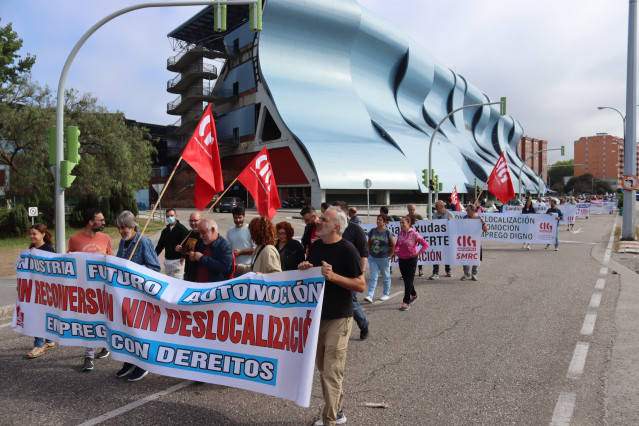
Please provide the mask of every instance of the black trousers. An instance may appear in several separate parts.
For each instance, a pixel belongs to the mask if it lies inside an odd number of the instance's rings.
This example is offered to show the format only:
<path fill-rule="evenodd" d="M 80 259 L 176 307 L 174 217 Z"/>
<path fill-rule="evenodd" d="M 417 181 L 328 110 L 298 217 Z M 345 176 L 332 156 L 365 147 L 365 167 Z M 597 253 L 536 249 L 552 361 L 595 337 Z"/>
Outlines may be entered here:
<path fill-rule="evenodd" d="M 399 258 L 398 262 L 401 275 L 403 279 L 405 288 L 405 292 L 403 300 L 404 303 L 410 303 L 410 296 L 415 296 L 416 294 L 413 283 L 418 260 L 417 257 L 412 257 L 408 259 L 403 259 Z"/>

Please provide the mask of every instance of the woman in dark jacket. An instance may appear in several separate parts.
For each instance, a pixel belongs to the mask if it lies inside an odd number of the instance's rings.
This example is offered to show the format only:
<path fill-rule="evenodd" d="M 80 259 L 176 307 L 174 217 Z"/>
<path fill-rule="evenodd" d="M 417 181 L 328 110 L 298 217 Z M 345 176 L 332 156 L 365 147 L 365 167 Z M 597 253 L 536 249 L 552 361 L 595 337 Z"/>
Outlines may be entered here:
<path fill-rule="evenodd" d="M 532 199 L 527 199 L 523 208 L 522 209 L 522 214 L 534 214 L 536 213 L 535 208 L 534 208 Z M 524 242 L 522 248 L 523 249 L 531 250 L 530 249 L 530 243 Z"/>
<path fill-rule="evenodd" d="M 299 241 L 293 239 L 294 234 L 294 230 L 291 224 L 285 221 L 276 224 L 278 242 L 276 247 L 280 255 L 280 258 L 282 271 L 295 270 L 301 262 L 305 260 L 305 250 Z"/>
<path fill-rule="evenodd" d="M 29 234 L 31 243 L 28 249 L 37 249 L 50 252 L 55 252 L 54 247 L 53 249 L 52 235 L 46 226 L 42 224 L 36 224 L 31 226 Z M 27 358 L 37 358 L 44 354 L 45 351 L 56 347 L 56 343 L 51 340 L 40 337 L 34 337 L 34 348 L 27 354 Z"/>

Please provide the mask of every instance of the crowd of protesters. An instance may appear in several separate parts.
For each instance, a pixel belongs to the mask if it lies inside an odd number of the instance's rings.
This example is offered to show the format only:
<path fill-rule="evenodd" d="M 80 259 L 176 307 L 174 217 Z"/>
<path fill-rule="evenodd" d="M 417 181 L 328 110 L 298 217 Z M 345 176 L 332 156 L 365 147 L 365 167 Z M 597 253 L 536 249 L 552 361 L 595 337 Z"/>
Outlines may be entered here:
<path fill-rule="evenodd" d="M 407 311 L 418 298 L 414 283 L 415 276 L 423 276 L 422 266 L 418 265 L 418 256 L 429 248 L 429 243 L 412 227 L 417 220 L 423 220 L 412 203 L 404 216 L 390 216 L 388 207 L 382 206 L 376 218 L 376 226 L 365 233 L 356 209 L 342 200 L 332 204 L 322 203 L 320 217 L 311 206 L 303 207 L 300 215 L 306 226 L 300 240 L 295 238 L 293 225 L 285 220 L 276 224 L 266 217 L 256 217 L 246 224 L 244 207 L 237 207 L 232 210 L 234 226 L 227 230 L 225 239 L 214 219 L 204 217 L 198 212 L 190 213 L 188 227 L 180 223 L 176 209 L 166 209 L 166 224 L 155 247 L 149 238 L 141 235 L 134 215 L 128 211 L 122 212 L 115 222 L 121 238 L 116 255 L 158 272 L 162 270 L 158 257 L 164 250 L 163 273 L 177 279 L 199 283 L 220 282 L 249 272 L 261 274 L 319 267 L 326 281 L 316 360 L 326 405 L 316 425 L 345 423 L 342 385 L 345 355 L 353 321 L 360 327 L 360 339 L 365 340 L 369 335 L 369 321 L 358 302 L 357 293 L 366 291 L 364 301 L 373 304 L 379 275 L 382 279 L 382 290 L 378 302 L 384 302 L 391 298 L 391 260 L 397 256 L 404 291 L 400 311 Z M 95 208 L 85 211 L 85 228 L 70 238 L 68 252 L 86 252 L 113 255 L 110 237 L 104 233 L 105 220 L 101 210 Z M 447 204 L 442 200 L 435 202 L 432 219 L 456 220 L 454 212 L 465 209 L 464 219 L 481 221 L 482 231 L 486 232 L 485 221 L 476 213 L 503 211 L 501 206 L 482 204 L 477 200 L 463 207 L 449 199 Z M 30 231 L 31 248 L 53 252 L 52 235 L 44 224 L 35 224 Z M 81 370 L 86 372 L 94 370 L 94 360 L 109 357 L 109 349 L 86 348 Z M 147 371 L 131 363 L 124 363 L 116 376 L 133 382 L 147 376 Z M 591 201 L 572 197 L 548 200 L 547 213 L 562 219 L 561 205 Z M 37 358 L 57 345 L 51 340 L 35 337 L 33 348 L 26 358 Z M 533 214 L 546 207 L 546 199 L 527 200 L 521 210 L 522 214 Z M 464 265 L 461 280 L 477 281 L 478 266 Z M 400 222 L 397 237 L 387 229 L 390 222 Z M 439 265 L 435 264 L 429 279 L 439 279 Z M 446 278 L 452 276 L 451 265 L 444 265 Z M 363 275 L 368 264 L 370 272 L 367 286 Z M 560 241 L 556 238 L 554 245 L 556 251 Z M 524 244 L 523 248 L 530 250 L 530 244 Z M 340 351 L 329 349 L 339 347 Z"/>

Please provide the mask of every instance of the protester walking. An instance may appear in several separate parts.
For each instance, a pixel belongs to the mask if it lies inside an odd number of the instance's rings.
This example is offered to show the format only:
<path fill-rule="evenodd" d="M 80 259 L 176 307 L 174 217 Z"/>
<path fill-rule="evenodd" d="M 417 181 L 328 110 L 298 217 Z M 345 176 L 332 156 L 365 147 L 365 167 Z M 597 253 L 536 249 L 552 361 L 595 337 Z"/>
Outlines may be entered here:
<path fill-rule="evenodd" d="M 372 303 L 378 279 L 378 274 L 381 273 L 383 284 L 383 294 L 380 299 L 382 302 L 389 299 L 391 286 L 390 267 L 390 262 L 394 252 L 395 242 L 395 238 L 386 227 L 389 222 L 388 216 L 381 214 L 377 216 L 377 227 L 370 230 L 368 234 L 368 240 L 370 275 L 368 285 L 368 292 L 364 300 L 370 303 Z"/>
<path fill-rule="evenodd" d="M 305 252 L 304 248 L 299 241 L 293 239 L 294 234 L 294 230 L 292 226 L 289 222 L 284 221 L 278 223 L 276 227 L 278 242 L 276 246 L 280 256 L 281 271 L 296 270 L 299 264 L 305 259 Z"/>
<path fill-rule="evenodd" d="M 563 218 L 563 214 L 561 210 L 557 208 L 557 204 L 556 199 L 551 199 L 550 204 L 550 208 L 547 209 L 546 213 L 552 215 L 556 215 L 555 217 L 557 221 L 556 223 L 555 242 L 555 251 L 558 251 L 559 242 L 558 238 L 559 230 L 559 223 Z M 548 249 L 550 245 L 548 243 L 544 249 Z"/>
<path fill-rule="evenodd" d="M 479 219 L 481 222 L 482 232 L 486 232 L 487 230 L 484 219 L 477 214 L 477 204 L 468 204 L 466 208 L 467 215 L 462 219 Z M 473 265 L 471 270 L 471 265 L 463 265 L 463 270 L 464 274 L 461 279 L 462 281 L 470 278 L 473 281 L 477 281 L 478 267 L 477 265 Z M 482 251 L 480 247 L 480 262 L 482 258 Z"/>
<path fill-rule="evenodd" d="M 524 214 L 535 214 L 536 212 L 535 208 L 534 208 L 532 199 L 527 199 L 521 213 Z M 530 243 L 524 242 L 521 249 L 525 249 L 530 250 Z"/>
<path fill-rule="evenodd" d="M 45 251 L 55 253 L 54 246 L 53 248 L 52 234 L 44 224 L 36 224 L 31 226 L 29 234 L 31 243 L 29 247 L 31 250 L 36 249 Z M 45 339 L 41 337 L 34 337 L 34 347 L 26 356 L 30 359 L 39 357 L 44 354 L 46 350 L 54 349 L 56 347 L 56 343 L 49 339 Z"/>
<path fill-rule="evenodd" d="M 249 272 L 262 273 L 281 272 L 280 257 L 278 251 L 274 246 L 277 241 L 277 236 L 276 229 L 271 220 L 266 217 L 259 217 L 251 220 L 248 227 L 252 241 L 256 244 L 256 246 L 249 264 L 237 264 L 236 269 L 236 274 L 241 275 Z"/>
<path fill-rule="evenodd" d="M 419 254 L 424 252 L 429 248 L 429 244 L 411 227 L 415 222 L 414 218 L 410 216 L 403 216 L 400 221 L 400 225 L 401 229 L 398 235 L 395 248 L 398 258 L 399 268 L 404 282 L 405 292 L 402 305 L 400 310 L 404 311 L 408 310 L 410 306 L 418 297 L 413 285 L 418 258 Z M 417 250 L 417 245 L 421 245 L 421 250 Z"/>

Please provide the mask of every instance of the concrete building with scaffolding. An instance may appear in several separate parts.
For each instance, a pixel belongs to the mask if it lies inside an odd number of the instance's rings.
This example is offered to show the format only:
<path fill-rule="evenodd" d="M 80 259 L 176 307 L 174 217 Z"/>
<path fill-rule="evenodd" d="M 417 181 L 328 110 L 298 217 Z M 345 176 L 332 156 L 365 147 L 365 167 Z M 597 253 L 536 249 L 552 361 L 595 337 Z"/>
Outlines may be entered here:
<path fill-rule="evenodd" d="M 280 198 L 284 200 L 303 198 L 316 207 L 324 200 L 346 199 L 353 203 L 365 203 L 364 179 L 371 179 L 371 203 L 385 204 L 423 201 L 427 188 L 422 181 L 422 170 L 427 168 L 429 142 L 437 123 L 460 106 L 490 102 L 487 96 L 451 70 L 439 63 L 401 31 L 360 6 L 355 0 L 326 1 L 267 0 L 263 10 L 263 29 L 259 34 L 249 30 L 248 6 L 228 6 L 227 11 L 227 30 L 217 34 L 213 29 L 213 7 L 205 8 L 167 35 L 179 53 L 168 60 L 167 68 L 178 73 L 167 84 L 167 90 L 179 96 L 167 105 L 167 113 L 181 116 L 167 144 L 168 158 L 177 159 L 187 142 L 202 113 L 205 101 L 213 104 L 225 183 L 229 184 L 264 145 L 268 147 Z M 460 194 L 473 192 L 475 178 L 484 183 L 502 152 L 506 153 L 513 179 L 518 179 L 522 161 L 516 150 L 524 130 L 512 116 L 502 116 L 495 105 L 463 109 L 444 121 L 434 139 L 432 164 L 445 193 L 450 193 L 455 186 Z M 524 188 L 536 188 L 537 175 L 523 164 L 522 177 Z M 175 188 L 187 198 L 190 191 L 183 189 L 195 180 L 186 169 Z"/>

